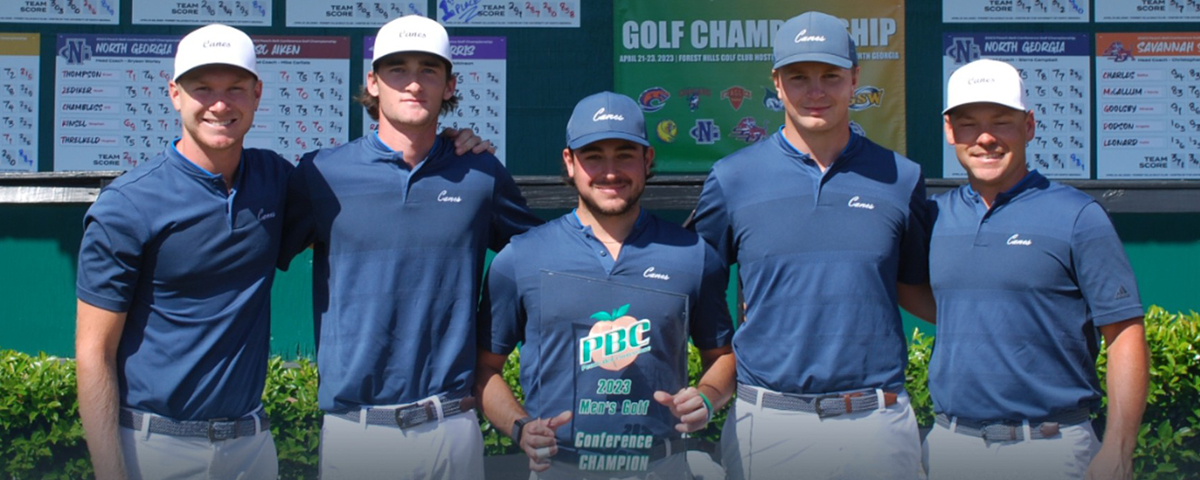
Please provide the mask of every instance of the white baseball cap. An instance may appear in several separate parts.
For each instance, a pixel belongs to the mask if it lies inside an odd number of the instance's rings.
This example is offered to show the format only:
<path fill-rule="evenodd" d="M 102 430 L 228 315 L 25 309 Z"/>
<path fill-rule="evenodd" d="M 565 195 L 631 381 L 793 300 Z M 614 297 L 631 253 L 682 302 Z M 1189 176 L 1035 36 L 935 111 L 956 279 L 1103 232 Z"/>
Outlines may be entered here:
<path fill-rule="evenodd" d="M 1016 68 L 1005 62 L 989 59 L 979 59 L 961 67 L 952 74 L 947 84 L 947 102 L 942 114 L 947 114 L 950 110 L 965 104 L 982 102 L 998 104 L 1020 111 L 1027 111 L 1024 84 Z"/>
<path fill-rule="evenodd" d="M 448 63 L 452 63 L 448 33 L 442 25 L 435 21 L 426 17 L 417 15 L 407 15 L 388 22 L 379 31 L 375 39 L 372 65 L 388 55 L 401 52 L 425 52 L 441 57 Z"/>
<path fill-rule="evenodd" d="M 257 77 L 255 46 L 249 36 L 240 30 L 221 24 L 211 24 L 193 31 L 181 40 L 176 51 L 173 80 L 177 80 L 186 73 L 198 67 L 216 64 L 235 66 L 248 71 Z"/>

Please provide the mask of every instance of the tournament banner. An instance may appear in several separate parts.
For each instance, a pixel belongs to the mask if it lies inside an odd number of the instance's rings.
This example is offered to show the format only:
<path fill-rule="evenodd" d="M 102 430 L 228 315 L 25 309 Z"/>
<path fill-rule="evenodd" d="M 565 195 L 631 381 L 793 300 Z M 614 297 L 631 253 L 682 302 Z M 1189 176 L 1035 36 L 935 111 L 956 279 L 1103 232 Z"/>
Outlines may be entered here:
<path fill-rule="evenodd" d="M 182 124 L 168 94 L 168 82 L 172 79 L 174 55 L 180 36 L 61 34 L 57 36 L 54 79 L 54 126 L 55 170 L 127 170 L 149 161 L 180 135 Z M 305 152 L 347 142 L 349 115 L 349 37 L 252 37 L 257 48 L 259 78 L 264 82 L 263 95 L 244 146 L 271 149 L 294 162 Z"/>
<path fill-rule="evenodd" d="M 0 22 L 56 24 L 104 24 L 115 25 L 119 23 L 120 15 L 120 0 L 2 0 L 0 4 Z"/>
<path fill-rule="evenodd" d="M 40 81 L 39 68 L 40 35 L 36 33 L 0 33 L 0 172 L 27 171 L 38 171 L 38 94 Z"/>
<path fill-rule="evenodd" d="M 272 16 L 272 0 L 133 0 L 132 9 L 132 24 L 202 25 L 212 23 L 220 23 L 236 26 L 271 26 Z"/>
<path fill-rule="evenodd" d="M 944 33 L 943 38 L 943 85 L 947 84 L 951 74 L 961 66 L 980 58 L 987 58 L 1007 62 L 1017 68 L 1025 85 L 1027 105 L 1033 111 L 1036 122 L 1035 136 L 1029 142 L 1026 157 L 1029 169 L 1036 169 L 1046 177 L 1060 179 L 1088 179 L 1091 175 L 1091 93 L 1090 89 L 1091 67 L 1090 35 L 1074 33 Z M 966 173 L 958 160 L 952 145 L 943 142 L 943 178 L 966 178 Z M 942 105 L 946 105 L 944 88 Z"/>
<path fill-rule="evenodd" d="M 438 0 L 435 19 L 447 27 L 506 27 L 579 28 L 583 4 L 582 0 L 528 1 L 494 0 Z"/>
<path fill-rule="evenodd" d="M 771 78 L 773 36 L 787 19 L 809 10 L 819 10 L 842 18 L 857 46 L 860 71 L 857 88 L 850 107 L 852 125 L 878 144 L 904 154 L 906 147 L 904 0 L 869 0 L 839 3 L 713 0 L 709 2 L 614 0 L 615 90 L 638 100 L 645 114 L 652 145 L 657 151 L 656 168 L 657 172 L 706 173 L 715 161 L 776 132 L 784 122 L 784 108 Z"/>
<path fill-rule="evenodd" d="M 540 282 L 542 299 L 539 343 L 523 348 L 537 348 L 540 364 L 555 367 L 539 369 L 527 396 L 542 411 L 530 414 L 551 417 L 567 410 L 574 412 L 571 422 L 556 431 L 560 454 L 555 463 L 567 463 L 559 466 L 584 472 L 649 470 L 658 458 L 652 453 L 655 445 L 679 434 L 673 429 L 678 420 L 669 409 L 653 399 L 654 391 L 677 392 L 687 384 L 687 350 L 689 302 L 686 295 L 558 272 L 542 271 Z"/>
<path fill-rule="evenodd" d="M 1200 179 L 1200 121 L 1200 33 L 1159 33 L 1097 33 L 1095 45 L 1097 75 L 1095 97 L 1097 109 L 1097 179 Z"/>
<path fill-rule="evenodd" d="M 427 16 L 427 5 L 424 0 L 412 1 L 399 0 L 376 2 L 367 2 L 348 0 L 288 0 L 286 7 L 286 26 L 291 27 L 364 27 L 377 29 L 389 21 L 402 16 L 411 15 Z"/>
<path fill-rule="evenodd" d="M 944 23 L 964 22 L 969 23 L 1033 23 L 1064 22 L 1087 23 L 1089 19 L 1089 0 L 942 0 Z M 1162 2 L 1167 0 L 1136 0 L 1134 1 Z"/>
<path fill-rule="evenodd" d="M 1096 22 L 1195 22 L 1200 21 L 1200 3 L 1195 0 L 1095 0 Z"/>

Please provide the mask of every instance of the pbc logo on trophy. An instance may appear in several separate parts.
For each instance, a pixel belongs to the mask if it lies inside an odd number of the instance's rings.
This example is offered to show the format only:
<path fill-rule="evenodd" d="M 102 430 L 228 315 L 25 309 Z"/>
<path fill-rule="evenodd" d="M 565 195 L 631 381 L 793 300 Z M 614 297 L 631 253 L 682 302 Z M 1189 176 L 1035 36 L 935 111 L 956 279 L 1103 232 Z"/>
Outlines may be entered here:
<path fill-rule="evenodd" d="M 627 314 L 631 305 L 627 304 L 610 312 L 603 311 L 597 312 L 589 317 L 597 320 L 586 337 L 579 339 L 579 363 L 582 371 L 598 368 L 611 371 L 619 371 L 632 364 L 640 354 L 651 350 L 649 335 L 651 328 L 650 319 L 637 319 L 633 316 Z"/>

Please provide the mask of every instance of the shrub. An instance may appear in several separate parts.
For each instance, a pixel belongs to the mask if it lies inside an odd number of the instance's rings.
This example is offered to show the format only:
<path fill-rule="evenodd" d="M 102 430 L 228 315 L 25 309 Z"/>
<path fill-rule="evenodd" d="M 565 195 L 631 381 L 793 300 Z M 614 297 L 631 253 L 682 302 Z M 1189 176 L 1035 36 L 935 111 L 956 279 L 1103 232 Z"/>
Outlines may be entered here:
<path fill-rule="evenodd" d="M 0 351 L 0 478 L 74 479 L 91 475 L 91 465 L 87 455 L 82 426 L 79 421 L 76 397 L 75 362 L 41 354 L 35 357 L 11 351 Z"/>
<path fill-rule="evenodd" d="M 74 362 L 43 355 L 33 356 L 11 351 L 0 351 L 0 477 L 15 479 L 69 479 L 90 477 L 92 473 L 78 416 Z M 1156 480 L 1195 478 L 1200 474 L 1200 349 L 1200 314 L 1170 314 L 1158 307 L 1151 307 L 1146 316 L 1146 330 L 1151 352 L 1151 382 L 1149 398 L 1134 457 L 1138 478 Z M 317 376 L 315 365 L 306 359 L 288 363 L 275 356 L 270 362 L 263 402 L 272 426 L 279 458 L 281 479 L 315 478 L 321 417 L 316 398 Z M 919 422 L 924 428 L 932 425 L 932 406 L 925 383 L 933 337 L 913 332 L 905 381 Z M 486 453 L 490 455 L 517 453 L 510 439 L 481 418 Z M 518 379 L 519 353 L 513 352 L 502 374 L 519 399 L 523 398 Z M 720 411 L 707 428 L 693 435 L 707 442 L 717 442 L 727 411 Z M 699 377 L 699 355 L 693 346 L 688 353 L 692 385 Z M 1103 349 L 1097 366 L 1102 377 L 1106 370 L 1106 357 Z"/>

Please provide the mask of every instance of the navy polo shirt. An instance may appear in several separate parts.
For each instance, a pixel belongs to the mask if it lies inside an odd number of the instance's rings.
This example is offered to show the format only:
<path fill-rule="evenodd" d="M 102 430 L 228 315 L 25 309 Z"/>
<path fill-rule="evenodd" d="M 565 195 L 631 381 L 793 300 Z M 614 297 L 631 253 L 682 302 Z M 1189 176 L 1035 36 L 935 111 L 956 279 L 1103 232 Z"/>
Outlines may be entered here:
<path fill-rule="evenodd" d="M 171 146 L 151 161 L 128 172 L 105 187 L 85 216 L 76 287 L 78 299 L 102 309 L 127 313 L 116 358 L 120 405 L 180 420 L 237 418 L 259 407 L 266 373 L 270 317 L 270 294 L 281 237 L 285 187 L 291 165 L 270 150 L 244 149 L 233 191 L 227 194 L 224 179 L 199 168 Z"/>
<path fill-rule="evenodd" d="M 1081 407 L 1098 408 L 1102 393 L 1094 367 L 1098 349 L 1097 327 L 1144 315 L 1135 279 L 1121 243 L 1105 211 L 1091 197 L 1075 189 L 1050 181 L 1034 170 L 1009 191 L 998 195 L 989 211 L 969 185 L 936 196 L 935 220 L 931 242 L 930 277 L 937 304 L 937 335 L 929 372 L 929 387 L 937 412 L 978 420 L 1012 420 L 1037 419 Z"/>
<path fill-rule="evenodd" d="M 435 395 L 459 398 L 471 392 L 475 359 L 475 318 L 486 249 L 500 250 L 512 236 L 542 222 L 528 210 L 512 177 L 492 154 L 454 155 L 453 144 L 439 137 L 425 160 L 412 169 L 373 133 L 341 146 L 312 152 L 302 158 L 289 184 L 288 228 L 298 236 L 286 240 L 284 263 L 311 240 L 314 244 L 313 297 L 320 377 L 319 407 L 327 412 L 338 412 L 363 406 L 408 403 Z"/>
<path fill-rule="evenodd" d="M 695 234 L 643 211 L 615 260 L 573 212 L 517 237 L 494 258 L 489 270 L 480 309 L 478 348 L 506 356 L 522 341 L 520 377 L 525 396 L 524 408 L 535 417 L 549 418 L 569 409 L 575 412 L 571 425 L 557 431 L 561 446 L 577 446 L 578 435 L 608 432 L 626 440 L 645 434 L 660 438 L 678 435 L 673 426 L 679 421 L 651 397 L 654 390 L 677 391 L 687 385 L 687 337 L 701 350 L 728 346 L 734 330 L 724 297 L 729 275 L 714 250 Z M 626 315 L 626 323 L 616 322 L 632 333 L 616 332 L 609 343 L 599 342 L 597 324 Z M 622 414 L 622 406 L 647 405 L 645 410 L 630 407 Z M 636 328 L 635 320 L 646 322 L 645 330 Z"/>
<path fill-rule="evenodd" d="M 740 326 L 733 340 L 739 382 L 781 392 L 815 394 L 869 388 L 902 391 L 906 361 L 906 342 L 897 305 L 896 283 L 919 284 L 927 282 L 927 214 L 924 182 L 919 165 L 856 134 L 825 172 L 808 156 L 791 145 L 781 132 L 716 162 L 705 182 L 695 215 L 695 230 L 718 250 L 726 264 L 737 263 L 747 305 L 745 324 Z"/>

